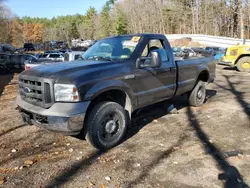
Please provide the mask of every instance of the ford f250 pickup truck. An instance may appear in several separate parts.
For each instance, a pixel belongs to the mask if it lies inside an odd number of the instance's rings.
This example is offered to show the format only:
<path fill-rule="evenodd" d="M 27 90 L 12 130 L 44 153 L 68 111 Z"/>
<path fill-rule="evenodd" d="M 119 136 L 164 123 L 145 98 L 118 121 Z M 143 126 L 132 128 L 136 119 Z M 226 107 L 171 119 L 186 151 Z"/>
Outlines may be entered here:
<path fill-rule="evenodd" d="M 190 106 L 199 106 L 203 104 L 206 96 L 206 84 L 214 81 L 216 64 L 212 57 L 202 57 L 175 61 L 171 47 L 168 41 L 164 35 L 156 34 L 138 34 L 134 35 L 117 36 L 103 39 L 96 43 L 84 53 L 81 60 L 75 61 L 68 63 L 60 63 L 37 67 L 33 69 L 22 72 L 19 76 L 19 92 L 17 98 L 17 105 L 23 119 L 27 124 L 40 126 L 51 131 L 59 132 L 69 135 L 77 135 L 81 133 L 91 145 L 100 150 L 105 150 L 115 146 L 121 142 L 125 135 L 130 122 L 131 114 L 138 109 L 171 98 L 176 95 L 188 94 Z"/>

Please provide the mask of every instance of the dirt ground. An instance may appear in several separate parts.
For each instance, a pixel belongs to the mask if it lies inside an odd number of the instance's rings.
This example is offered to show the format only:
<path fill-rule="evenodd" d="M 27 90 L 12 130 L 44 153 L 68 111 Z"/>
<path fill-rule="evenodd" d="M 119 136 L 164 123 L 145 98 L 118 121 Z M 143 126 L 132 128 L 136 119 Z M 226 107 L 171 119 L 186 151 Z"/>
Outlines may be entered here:
<path fill-rule="evenodd" d="M 49 132 L 33 126 L 23 125 L 20 117 L 15 108 L 16 86 L 16 75 L 11 75 L 0 76 L 0 187 L 77 187 L 81 188 L 92 187 L 110 188 L 121 187 L 150 187 L 154 188 L 158 187 L 189 188 L 202 187 L 211 188 L 224 187 L 228 188 L 247 187 L 250 183 L 250 93 L 250 73 L 241 73 L 233 69 L 217 65 L 217 75 L 216 82 L 208 86 L 207 101 L 201 108 L 189 108 L 184 97 L 178 97 L 171 101 L 166 101 L 146 108 L 134 115 L 132 125 L 126 139 L 123 143 L 109 151 L 103 153 L 95 150 L 83 140 Z M 179 114 L 167 114 L 167 109 L 172 101 L 177 108 Z M 242 155 L 226 158 L 225 152 L 240 150 Z"/>

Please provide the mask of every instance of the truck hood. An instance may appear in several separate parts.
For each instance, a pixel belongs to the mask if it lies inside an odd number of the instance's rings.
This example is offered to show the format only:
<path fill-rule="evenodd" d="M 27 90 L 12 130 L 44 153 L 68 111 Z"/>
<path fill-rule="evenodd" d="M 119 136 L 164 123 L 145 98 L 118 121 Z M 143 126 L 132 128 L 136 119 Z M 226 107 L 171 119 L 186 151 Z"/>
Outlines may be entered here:
<path fill-rule="evenodd" d="M 104 67 L 108 67 L 117 65 L 119 63 L 117 63 L 110 61 L 103 61 L 83 60 L 76 60 L 78 61 L 67 62 L 53 63 L 40 66 L 34 68 L 29 70 L 24 71 L 20 74 L 25 75 L 46 78 L 50 79 L 56 82 L 61 81 L 65 83 L 66 82 L 72 83 L 77 78 L 82 76 L 87 73 L 105 69 Z"/>

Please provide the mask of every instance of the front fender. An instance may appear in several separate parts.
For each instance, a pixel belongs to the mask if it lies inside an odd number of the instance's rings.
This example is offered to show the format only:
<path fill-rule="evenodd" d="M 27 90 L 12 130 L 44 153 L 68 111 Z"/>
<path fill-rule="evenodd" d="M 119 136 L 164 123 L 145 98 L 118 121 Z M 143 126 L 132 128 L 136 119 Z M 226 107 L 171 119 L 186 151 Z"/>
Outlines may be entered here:
<path fill-rule="evenodd" d="M 131 101 L 135 101 L 135 95 L 131 88 L 124 82 L 120 80 L 106 80 L 101 82 L 100 82 L 96 84 L 85 94 L 84 99 L 84 100 L 88 101 L 92 100 L 102 93 L 111 90 L 120 90 L 124 92 L 130 97 Z"/>

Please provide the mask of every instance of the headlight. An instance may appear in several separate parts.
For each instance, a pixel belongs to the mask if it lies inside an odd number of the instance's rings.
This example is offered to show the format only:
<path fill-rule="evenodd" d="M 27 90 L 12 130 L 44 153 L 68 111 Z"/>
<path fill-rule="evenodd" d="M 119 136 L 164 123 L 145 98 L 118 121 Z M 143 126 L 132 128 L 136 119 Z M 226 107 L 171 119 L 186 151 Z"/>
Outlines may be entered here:
<path fill-rule="evenodd" d="M 71 84 L 55 84 L 54 87 L 55 97 L 55 101 L 70 102 L 76 102 L 80 100 L 78 92 L 76 86 Z"/>
<path fill-rule="evenodd" d="M 247 51 L 250 51 L 250 48 L 248 47 L 244 49 Z"/>
<path fill-rule="evenodd" d="M 232 50 L 230 53 L 230 56 L 236 56 L 238 53 L 238 49 L 234 49 L 236 50 Z"/>

